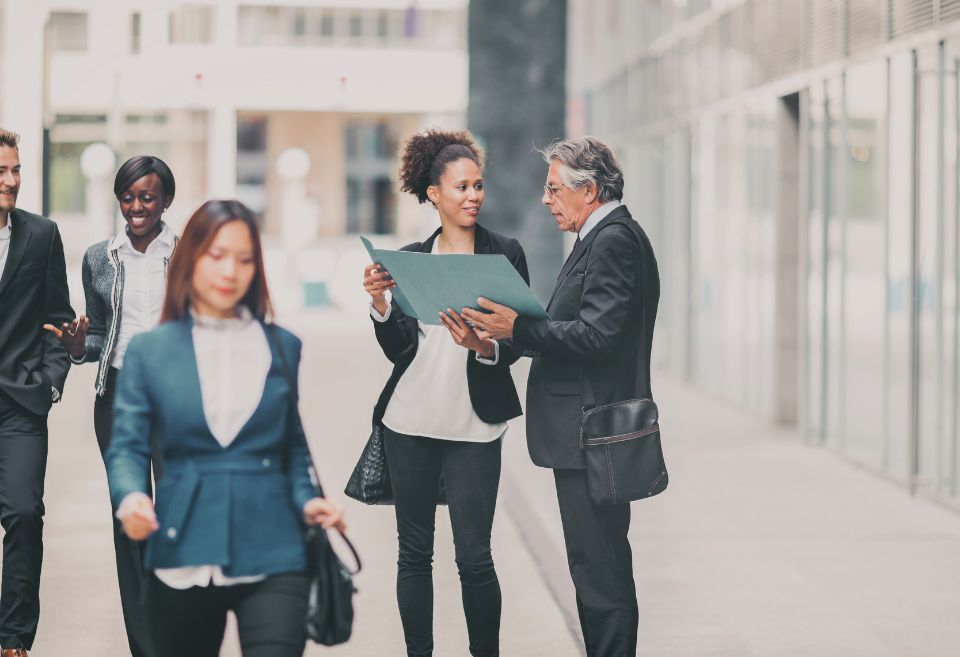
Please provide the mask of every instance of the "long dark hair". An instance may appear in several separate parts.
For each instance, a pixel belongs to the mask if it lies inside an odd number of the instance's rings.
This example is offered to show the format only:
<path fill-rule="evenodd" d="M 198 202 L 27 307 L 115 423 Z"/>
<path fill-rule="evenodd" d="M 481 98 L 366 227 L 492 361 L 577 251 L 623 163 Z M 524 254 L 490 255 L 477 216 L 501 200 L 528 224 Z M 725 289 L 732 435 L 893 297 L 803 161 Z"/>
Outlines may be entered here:
<path fill-rule="evenodd" d="M 235 200 L 212 200 L 204 203 L 191 217 L 185 226 L 183 234 L 168 266 L 166 290 L 160 322 L 176 321 L 186 316 L 190 309 L 193 272 L 197 260 L 209 247 L 222 227 L 233 221 L 242 222 L 248 228 L 253 246 L 253 254 L 256 272 L 248 290 L 239 303 L 246 306 L 254 316 L 263 321 L 270 318 L 273 312 L 265 275 L 260 235 L 254 216 L 244 204 Z"/>

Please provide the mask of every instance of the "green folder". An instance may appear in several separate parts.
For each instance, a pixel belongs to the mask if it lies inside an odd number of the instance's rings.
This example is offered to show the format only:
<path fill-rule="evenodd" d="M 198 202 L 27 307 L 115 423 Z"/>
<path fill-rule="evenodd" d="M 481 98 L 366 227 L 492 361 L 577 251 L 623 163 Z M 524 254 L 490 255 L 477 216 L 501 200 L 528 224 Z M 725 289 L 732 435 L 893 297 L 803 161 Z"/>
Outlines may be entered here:
<path fill-rule="evenodd" d="M 373 262 L 381 264 L 398 284 L 390 291 L 405 314 L 416 318 L 424 324 L 440 325 L 439 313 L 450 307 L 458 313 L 465 307 L 479 309 L 476 298 L 481 297 L 512 308 L 520 315 L 541 319 L 549 318 L 527 284 L 503 254 L 432 254 L 376 249 L 368 239 L 360 237 Z"/>

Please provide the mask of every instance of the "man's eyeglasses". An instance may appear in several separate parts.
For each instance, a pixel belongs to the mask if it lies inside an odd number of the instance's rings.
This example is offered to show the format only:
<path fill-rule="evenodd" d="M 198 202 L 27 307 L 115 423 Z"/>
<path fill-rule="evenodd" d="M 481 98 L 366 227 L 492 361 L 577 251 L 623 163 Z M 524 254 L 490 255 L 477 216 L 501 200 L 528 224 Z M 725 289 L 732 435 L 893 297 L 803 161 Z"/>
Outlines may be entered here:
<path fill-rule="evenodd" d="M 547 184 L 543 186 L 543 188 L 545 193 L 548 198 L 554 198 L 558 192 L 562 188 L 559 186 L 554 186 Z"/>

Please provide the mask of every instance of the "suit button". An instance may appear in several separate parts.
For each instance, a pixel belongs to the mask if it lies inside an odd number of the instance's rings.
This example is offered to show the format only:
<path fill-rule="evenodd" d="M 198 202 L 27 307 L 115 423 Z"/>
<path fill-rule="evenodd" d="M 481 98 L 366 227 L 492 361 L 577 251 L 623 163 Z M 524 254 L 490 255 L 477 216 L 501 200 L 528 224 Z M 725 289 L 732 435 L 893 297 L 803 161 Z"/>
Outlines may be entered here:
<path fill-rule="evenodd" d="M 269 458 L 265 458 L 264 460 L 263 458 L 262 465 L 265 467 L 269 467 L 271 463 L 271 462 Z"/>
<path fill-rule="evenodd" d="M 167 537 L 171 539 L 176 538 L 177 534 L 177 529 L 172 527 L 167 530 Z"/>

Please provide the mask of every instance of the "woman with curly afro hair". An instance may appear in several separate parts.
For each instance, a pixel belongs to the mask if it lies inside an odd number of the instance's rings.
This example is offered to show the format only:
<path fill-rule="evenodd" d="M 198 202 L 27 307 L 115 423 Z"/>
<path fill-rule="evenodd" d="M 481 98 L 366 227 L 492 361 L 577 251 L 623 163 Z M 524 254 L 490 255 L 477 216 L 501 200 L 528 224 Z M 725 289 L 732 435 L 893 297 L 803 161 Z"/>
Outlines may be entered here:
<path fill-rule="evenodd" d="M 408 657 L 428 657 L 433 653 L 433 604 L 432 563 L 436 509 L 442 482 L 449 508 L 471 656 L 492 657 L 499 654 L 501 593 L 491 554 L 490 540 L 501 468 L 501 447 L 507 421 L 522 414 L 509 366 L 519 357 L 508 343 L 481 339 L 453 308 L 439 314 L 442 325 L 428 325 L 405 315 L 389 294 L 395 283 L 378 263 L 365 267 L 363 285 L 372 298 L 370 310 L 378 342 L 394 368 L 374 410 L 374 423 L 382 426 L 386 459 L 393 490 L 399 541 L 397 594 Z M 400 173 L 401 189 L 436 207 L 442 226 L 424 241 L 404 246 L 403 250 L 428 254 L 504 254 L 525 280 L 529 280 L 524 252 L 516 240 L 488 230 L 476 223 L 484 200 L 483 155 L 468 132 L 430 130 L 412 136 L 404 145 Z"/>

